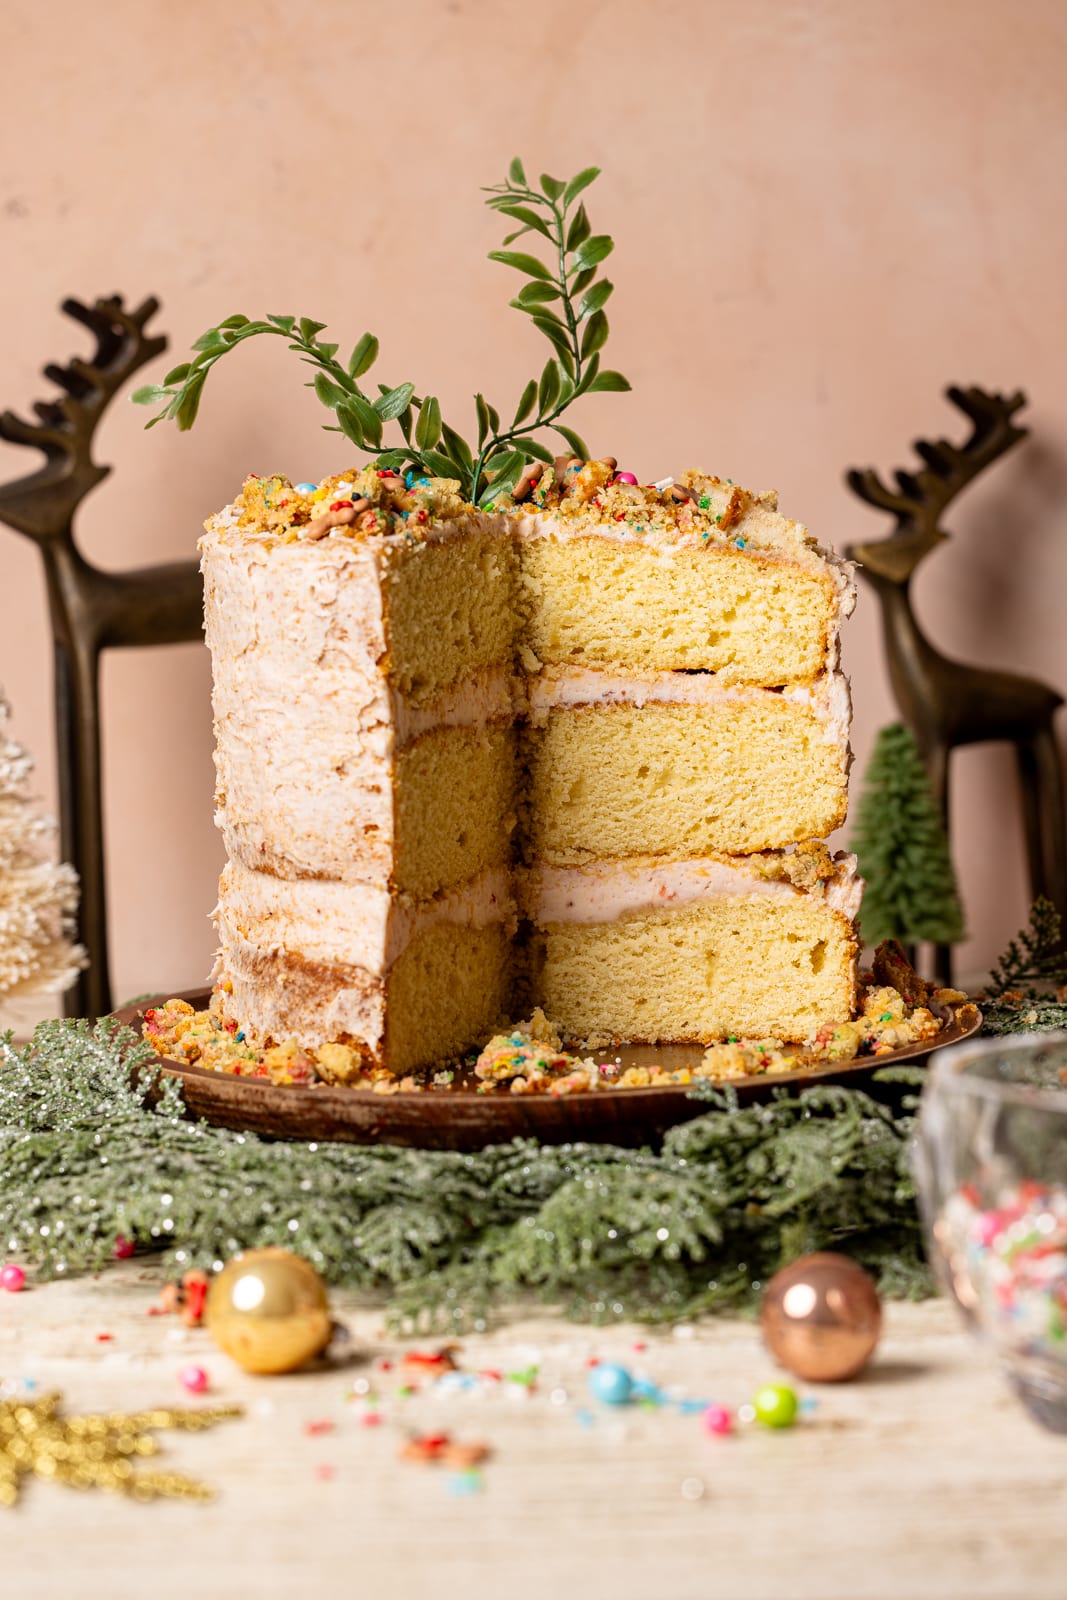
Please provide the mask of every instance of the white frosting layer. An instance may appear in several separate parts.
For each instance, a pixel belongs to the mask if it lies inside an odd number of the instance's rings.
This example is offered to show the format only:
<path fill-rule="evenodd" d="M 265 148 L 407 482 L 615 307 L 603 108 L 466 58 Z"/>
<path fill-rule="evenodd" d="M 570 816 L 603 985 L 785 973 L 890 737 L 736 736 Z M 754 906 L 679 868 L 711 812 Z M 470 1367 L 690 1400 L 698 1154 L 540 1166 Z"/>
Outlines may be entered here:
<path fill-rule="evenodd" d="M 354 860 L 363 863 L 363 877 L 387 879 L 393 855 L 393 805 L 390 775 L 395 739 L 389 693 L 379 664 L 386 652 L 381 579 L 382 550 L 374 544 L 329 539 L 314 547 L 299 543 L 269 547 L 264 541 L 230 538 L 214 528 L 202 542 L 207 641 L 213 657 L 218 820 L 229 856 L 253 866 L 261 861 L 279 874 L 346 877 Z"/>
<path fill-rule="evenodd" d="M 413 706 L 403 694 L 390 687 L 389 692 L 392 723 L 396 748 L 400 749 L 424 733 L 440 727 L 478 727 L 490 722 L 509 718 L 514 712 L 510 670 L 501 665 L 472 676 L 425 703 Z"/>
<path fill-rule="evenodd" d="M 762 876 L 738 862 L 716 858 L 671 861 L 599 862 L 582 868 L 537 867 L 526 876 L 522 907 L 531 920 L 542 926 L 558 923 L 606 923 L 634 913 L 675 908 L 717 898 L 757 895 L 788 899 L 808 894 L 823 901 L 827 906 L 853 920 L 858 913 L 863 887 L 853 854 L 835 857 L 835 873 L 820 889 L 802 890 L 787 881 Z"/>
<path fill-rule="evenodd" d="M 707 707 L 724 704 L 760 703 L 770 696 L 782 695 L 794 703 L 808 708 L 818 720 L 825 739 L 847 752 L 851 719 L 851 700 L 848 680 L 840 671 L 824 674 L 811 685 L 797 685 L 781 690 L 722 685 L 714 673 L 665 671 L 648 675 L 622 674 L 591 669 L 552 666 L 526 678 L 520 688 L 533 723 L 543 723 L 551 709 L 592 705 L 631 705 L 639 708 L 649 704 L 679 704 Z"/>
<path fill-rule="evenodd" d="M 479 928 L 498 922 L 514 921 L 515 911 L 507 867 L 490 868 L 467 883 L 427 901 L 392 894 L 386 887 L 306 880 L 281 880 L 230 861 L 220 877 L 219 903 L 214 914 L 223 949 L 236 941 L 247 941 L 266 958 L 293 952 L 308 961 L 330 966 L 356 966 L 377 977 L 384 976 L 412 938 L 444 923 Z"/>

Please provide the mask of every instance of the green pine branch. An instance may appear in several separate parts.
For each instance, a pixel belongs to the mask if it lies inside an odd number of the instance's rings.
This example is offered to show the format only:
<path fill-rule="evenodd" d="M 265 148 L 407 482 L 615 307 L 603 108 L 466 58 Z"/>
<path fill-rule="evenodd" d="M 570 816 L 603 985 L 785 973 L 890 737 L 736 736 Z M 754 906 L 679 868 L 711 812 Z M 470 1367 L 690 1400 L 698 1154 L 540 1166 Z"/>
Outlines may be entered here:
<path fill-rule="evenodd" d="M 851 843 L 866 883 L 861 914 L 862 935 L 866 944 L 872 947 L 890 938 L 909 943 L 922 941 L 949 945 L 965 938 L 962 907 L 945 833 L 913 733 L 899 723 L 880 730 L 866 772 Z"/>
<path fill-rule="evenodd" d="M 337 420 L 323 426 L 341 433 L 384 468 L 458 480 L 465 498 L 484 507 L 510 493 L 531 461 L 551 463 L 555 453 L 538 433 L 550 429 L 584 460 L 591 454 L 584 440 L 561 420 L 572 403 L 587 393 L 628 391 L 630 384 L 621 373 L 601 367 L 601 354 L 610 330 L 604 307 L 614 286 L 597 272 L 615 247 L 611 236 L 594 234 L 581 196 L 599 175 L 599 168 L 588 167 L 566 182 L 543 173 L 536 188 L 529 184 L 521 160 L 513 159 L 506 182 L 487 189 L 489 207 L 521 225 L 504 239 L 505 248 L 490 253 L 490 258 L 520 272 L 528 280 L 510 304 L 527 315 L 554 349 L 539 376 L 526 383 L 510 424 L 502 427 L 499 411 L 479 392 L 475 397 L 475 446 L 443 419 L 438 399 L 432 394 L 417 395 L 414 383 L 380 384 L 374 397 L 359 383 L 378 359 L 379 339 L 364 333 L 345 363 L 337 361 L 338 344 L 318 338 L 326 325 L 309 318 L 273 314 L 258 322 L 238 313 L 207 330 L 193 345 L 194 357 L 168 371 L 161 385 L 144 385 L 132 395 L 134 403 L 164 407 L 145 426 L 172 419 L 183 432 L 194 425 L 209 372 L 222 357 L 253 336 L 280 337 L 316 374 L 307 385 Z M 550 259 L 506 248 L 531 232 L 547 245 Z M 386 443 L 385 430 L 390 423 L 397 426 L 401 439 Z"/>
<path fill-rule="evenodd" d="M 897 1294 L 929 1290 L 908 1166 L 912 1106 L 895 1113 L 860 1090 L 820 1086 L 755 1107 L 740 1107 L 732 1094 L 703 1087 L 704 1114 L 668 1133 L 659 1152 L 592 1144 L 553 1147 L 522 1140 L 473 1154 L 270 1140 L 184 1120 L 178 1081 L 168 1078 L 154 1107 L 142 1098 L 151 1078 L 148 1047 L 115 1023 L 42 1023 L 26 1048 L 10 1052 L 0 1074 L 0 1232 L 5 1250 L 48 1276 L 98 1270 L 112 1258 L 119 1235 L 176 1266 L 208 1265 L 241 1249 L 277 1243 L 300 1251 L 332 1282 L 389 1294 L 396 1316 L 457 1328 L 517 1293 L 532 1293 L 585 1319 L 667 1319 L 755 1304 L 760 1283 L 804 1249 L 837 1248 L 855 1254 Z"/>
<path fill-rule="evenodd" d="M 1029 997 L 1035 997 L 1050 986 L 1067 986 L 1067 954 L 1061 945 L 1061 916 L 1053 903 L 1045 897 L 1038 897 L 1032 904 L 1028 926 L 1012 939 L 991 972 L 988 992 L 996 999 L 1006 991 L 1022 991 Z"/>

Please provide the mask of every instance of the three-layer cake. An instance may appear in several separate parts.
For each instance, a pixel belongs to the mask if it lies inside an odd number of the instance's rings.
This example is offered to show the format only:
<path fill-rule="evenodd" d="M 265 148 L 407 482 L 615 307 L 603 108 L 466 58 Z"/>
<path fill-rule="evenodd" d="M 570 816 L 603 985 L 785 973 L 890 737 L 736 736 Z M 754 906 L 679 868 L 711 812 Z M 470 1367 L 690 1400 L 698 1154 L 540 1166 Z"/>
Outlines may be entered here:
<path fill-rule="evenodd" d="M 618 478 L 611 463 L 570 461 L 545 470 L 525 501 L 480 512 L 462 504 L 451 483 L 361 471 L 294 488 L 285 478 L 249 479 L 235 503 L 209 521 L 202 545 L 208 641 L 213 655 L 219 814 L 229 860 L 220 883 L 218 971 L 225 1011 L 256 1043 L 295 1037 L 323 1060 L 385 1067 L 398 1074 L 469 1049 L 517 1008 L 540 1003 L 570 1037 L 711 1040 L 735 1034 L 803 1039 L 852 1012 L 859 888 L 851 858 L 834 861 L 818 842 L 845 818 L 850 701 L 838 664 L 838 627 L 854 601 L 849 572 L 764 496 L 697 474 L 648 489 Z"/>

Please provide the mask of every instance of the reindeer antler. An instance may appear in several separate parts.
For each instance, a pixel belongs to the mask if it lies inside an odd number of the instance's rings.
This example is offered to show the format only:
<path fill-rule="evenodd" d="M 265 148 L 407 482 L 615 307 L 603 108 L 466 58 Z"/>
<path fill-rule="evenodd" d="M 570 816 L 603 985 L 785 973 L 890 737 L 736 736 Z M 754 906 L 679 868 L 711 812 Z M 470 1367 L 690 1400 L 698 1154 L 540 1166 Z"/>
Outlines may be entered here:
<path fill-rule="evenodd" d="M 945 394 L 972 422 L 971 436 L 960 446 L 945 440 L 916 439 L 913 445 L 926 467 L 917 473 L 903 469 L 895 470 L 896 488 L 889 487 L 872 468 L 851 470 L 845 475 L 850 488 L 865 502 L 894 515 L 898 523 L 889 538 L 916 540 L 927 549 L 946 536 L 939 526 L 940 518 L 949 503 L 988 465 L 1028 433 L 1011 420 L 1027 401 L 1022 390 L 1009 396 L 988 392 L 976 386 L 965 389 L 954 385 L 947 388 Z"/>
<path fill-rule="evenodd" d="M 30 422 L 7 410 L 0 417 L 0 437 L 14 443 L 32 446 L 44 453 L 45 463 L 29 475 L 0 487 L 0 518 L 18 531 L 41 541 L 67 534 L 77 505 L 111 470 L 92 460 L 92 441 L 107 404 L 137 370 L 167 348 L 166 337 L 147 335 L 145 325 L 160 307 L 156 298 L 149 298 L 134 310 L 127 310 L 118 294 L 89 306 L 75 299 L 64 300 L 61 310 L 93 332 L 96 347 L 89 361 L 74 356 L 66 365 L 51 363 L 43 367 L 44 375 L 66 392 L 58 398 L 33 403 L 38 422 Z"/>

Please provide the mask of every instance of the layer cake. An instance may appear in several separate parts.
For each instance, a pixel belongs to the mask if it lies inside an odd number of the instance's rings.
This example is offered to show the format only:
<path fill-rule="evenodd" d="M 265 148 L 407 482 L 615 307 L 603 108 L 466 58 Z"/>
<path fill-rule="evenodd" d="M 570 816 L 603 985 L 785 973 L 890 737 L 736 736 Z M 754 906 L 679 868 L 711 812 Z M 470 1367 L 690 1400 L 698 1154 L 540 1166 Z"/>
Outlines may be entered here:
<path fill-rule="evenodd" d="M 559 462 L 487 513 L 462 505 L 451 482 L 358 471 L 296 489 L 285 478 L 250 479 L 233 505 L 209 521 L 202 545 L 208 639 L 214 666 L 219 821 L 228 854 L 217 914 L 223 1008 L 254 1042 L 297 1038 L 339 1076 L 358 1063 L 400 1074 L 474 1046 L 522 1000 L 541 1003 L 573 1037 L 712 1040 L 744 1032 L 799 1040 L 849 1015 L 854 1001 L 855 866 L 812 844 L 844 819 L 848 763 L 848 687 L 838 670 L 838 630 L 854 599 L 849 573 L 763 496 L 698 473 L 646 489 L 617 479 L 611 463 Z"/>

